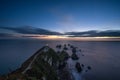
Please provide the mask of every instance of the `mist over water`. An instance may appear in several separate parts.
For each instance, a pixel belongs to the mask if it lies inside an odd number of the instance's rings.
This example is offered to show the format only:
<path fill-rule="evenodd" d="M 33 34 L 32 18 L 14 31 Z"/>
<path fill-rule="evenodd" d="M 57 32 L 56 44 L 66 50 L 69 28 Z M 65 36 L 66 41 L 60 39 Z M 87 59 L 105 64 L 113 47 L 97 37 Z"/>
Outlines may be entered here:
<path fill-rule="evenodd" d="M 120 80 L 120 75 L 119 77 L 120 71 L 120 52 L 120 42 L 108 41 L 110 42 L 104 41 L 106 42 L 94 41 L 70 41 L 62 40 L 64 41 L 56 40 L 44 40 L 26 39 L 1 39 L 0 42 L 0 74 L 8 73 L 11 70 L 13 70 L 19 67 L 20 67 L 21 64 L 32 55 L 39 49 L 46 44 L 47 44 L 52 47 L 55 47 L 57 43 L 58 44 L 67 44 L 69 43 L 81 49 L 83 54 L 86 56 L 80 56 L 80 63 L 85 64 L 85 66 L 91 65 L 90 66 L 92 67 L 91 71 L 85 72 L 83 76 L 84 76 L 86 80 Z"/>

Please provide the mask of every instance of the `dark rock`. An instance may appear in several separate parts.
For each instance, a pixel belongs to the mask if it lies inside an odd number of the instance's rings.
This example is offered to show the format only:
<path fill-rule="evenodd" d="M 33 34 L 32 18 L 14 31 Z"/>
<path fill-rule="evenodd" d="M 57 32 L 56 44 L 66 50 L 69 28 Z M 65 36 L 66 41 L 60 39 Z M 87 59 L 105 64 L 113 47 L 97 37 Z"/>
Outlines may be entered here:
<path fill-rule="evenodd" d="M 74 48 L 71 44 L 70 48 Z"/>
<path fill-rule="evenodd" d="M 81 52 L 81 49 L 78 50 Z"/>
<path fill-rule="evenodd" d="M 70 44 L 67 45 L 70 46 Z"/>
<path fill-rule="evenodd" d="M 75 47 L 74 49 L 73 47 L 72 52 L 72 53 L 76 53 L 77 52 Z"/>
<path fill-rule="evenodd" d="M 77 55 L 74 53 L 73 53 L 71 57 L 73 61 L 74 60 L 78 60 L 79 59 Z"/>
<path fill-rule="evenodd" d="M 87 70 L 91 70 L 91 67 L 90 66 L 86 67 L 89 69 Z"/>
<path fill-rule="evenodd" d="M 81 55 L 84 56 L 84 54 Z"/>
<path fill-rule="evenodd" d="M 86 73 L 88 70 L 85 70 Z"/>
<path fill-rule="evenodd" d="M 56 48 L 61 49 L 62 45 L 56 45 Z"/>
<path fill-rule="evenodd" d="M 65 50 L 68 50 L 68 48 L 66 47 L 62 48 Z"/>
<path fill-rule="evenodd" d="M 83 67 L 84 67 L 84 64 L 80 65 Z"/>
<path fill-rule="evenodd" d="M 79 62 L 77 62 L 75 66 L 78 72 L 81 72 L 82 70 L 82 69 Z"/>

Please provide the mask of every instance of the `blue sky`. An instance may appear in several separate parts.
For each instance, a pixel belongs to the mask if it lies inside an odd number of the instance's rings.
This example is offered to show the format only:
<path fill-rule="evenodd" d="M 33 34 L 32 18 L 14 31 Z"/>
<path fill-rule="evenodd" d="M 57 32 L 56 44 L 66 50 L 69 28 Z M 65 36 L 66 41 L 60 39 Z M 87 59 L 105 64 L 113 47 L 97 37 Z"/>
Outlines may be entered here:
<path fill-rule="evenodd" d="M 78 31 L 97 30 L 120 30 L 120 0 L 0 0 L 0 26 L 19 27 L 28 25 L 31 26 L 46 29 L 54 31 L 63 32 Z"/>

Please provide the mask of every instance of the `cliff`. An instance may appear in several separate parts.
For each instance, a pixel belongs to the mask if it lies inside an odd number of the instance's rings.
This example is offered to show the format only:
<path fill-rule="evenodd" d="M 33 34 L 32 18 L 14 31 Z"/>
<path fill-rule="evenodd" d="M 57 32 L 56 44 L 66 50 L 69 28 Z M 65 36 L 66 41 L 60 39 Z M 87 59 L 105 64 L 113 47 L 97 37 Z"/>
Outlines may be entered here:
<path fill-rule="evenodd" d="M 59 54 L 57 53 L 51 48 L 47 46 L 45 46 L 39 50 L 33 55 L 22 64 L 20 68 L 12 72 L 7 75 L 1 77 L 1 80 L 61 80 L 59 68 L 63 69 L 64 67 L 60 67 L 64 65 L 65 61 L 65 60 L 68 56 L 67 53 L 66 53 L 63 51 L 60 53 Z"/>

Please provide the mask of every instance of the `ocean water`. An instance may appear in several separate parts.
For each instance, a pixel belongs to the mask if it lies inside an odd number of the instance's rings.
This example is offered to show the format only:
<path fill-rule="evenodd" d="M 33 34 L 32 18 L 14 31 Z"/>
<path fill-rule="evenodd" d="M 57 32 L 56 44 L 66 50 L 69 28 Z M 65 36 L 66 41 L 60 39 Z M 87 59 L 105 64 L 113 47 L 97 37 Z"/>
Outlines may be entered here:
<path fill-rule="evenodd" d="M 58 40 L 59 41 L 55 40 L 48 41 L 50 40 L 45 40 L 27 39 L 0 39 L 0 74 L 4 74 L 9 72 L 17 68 L 19 68 L 22 63 L 32 55 L 39 49 L 43 46 L 47 44 L 51 46 L 51 47 L 55 47 L 57 43 L 58 44 L 62 44 L 66 43 L 67 44 L 69 43 L 77 47 L 82 50 L 82 54 L 84 54 L 84 56 L 80 56 L 80 58 L 79 62 L 85 65 L 84 69 L 85 68 L 87 68 L 87 66 L 91 66 L 92 69 L 90 71 L 86 72 L 84 72 L 83 77 L 87 80 L 120 80 L 120 46 L 120 42 L 108 41 L 103 42 L 97 41 L 68 41 L 62 40 L 64 41 Z"/>

